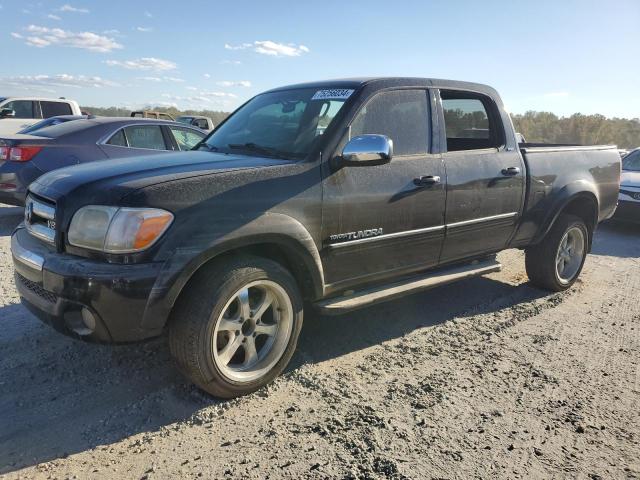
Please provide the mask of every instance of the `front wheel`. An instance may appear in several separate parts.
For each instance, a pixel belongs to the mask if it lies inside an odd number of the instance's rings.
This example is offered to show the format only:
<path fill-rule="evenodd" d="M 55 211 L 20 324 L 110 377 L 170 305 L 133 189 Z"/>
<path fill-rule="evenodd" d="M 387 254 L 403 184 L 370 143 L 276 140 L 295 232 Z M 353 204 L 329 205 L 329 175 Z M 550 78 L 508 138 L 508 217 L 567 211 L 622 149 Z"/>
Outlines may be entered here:
<path fill-rule="evenodd" d="M 180 369 L 195 383 L 204 390 L 218 397 L 231 398 L 251 393 L 272 381 L 285 368 L 294 352 L 303 321 L 302 299 L 295 281 L 291 274 L 277 263 L 263 258 L 246 256 L 242 258 L 223 261 L 197 276 L 177 304 L 172 316 L 169 332 L 170 349 Z"/>
<path fill-rule="evenodd" d="M 525 257 L 526 270 L 529 278 L 534 285 L 552 291 L 562 291 L 567 289 L 575 283 L 583 267 L 587 255 L 590 239 L 589 232 L 584 221 L 578 216 L 563 214 L 557 220 L 542 242 L 525 250 Z"/>

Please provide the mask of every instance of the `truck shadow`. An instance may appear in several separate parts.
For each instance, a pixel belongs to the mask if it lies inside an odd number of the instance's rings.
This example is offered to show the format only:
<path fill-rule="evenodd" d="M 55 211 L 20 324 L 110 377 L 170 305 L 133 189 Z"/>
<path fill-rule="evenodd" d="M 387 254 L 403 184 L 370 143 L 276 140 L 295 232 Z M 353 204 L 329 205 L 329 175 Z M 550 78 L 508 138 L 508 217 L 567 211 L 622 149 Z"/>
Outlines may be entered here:
<path fill-rule="evenodd" d="M 615 221 L 607 221 L 599 226 L 595 236 L 591 254 L 595 255 L 612 256 L 623 258 L 640 258 L 640 224 L 634 224 Z"/>
<path fill-rule="evenodd" d="M 0 365 L 0 433 L 0 474 L 60 458 L 120 441 L 138 433 L 154 432 L 170 424 L 188 419 L 197 411 L 220 402 L 202 393 L 186 381 L 174 367 L 164 338 L 142 344 L 125 346 L 109 346 L 91 345 L 61 336 L 40 323 L 19 304 L 10 304 L 0 308 L 0 316 L 5 326 L 0 333 L 0 349 L 3 353 Z M 526 284 L 515 286 L 488 278 L 482 277 L 464 281 L 454 288 L 444 287 L 340 316 L 328 317 L 311 312 L 307 316 L 297 351 L 285 375 L 303 365 L 322 362 L 434 326 L 461 315 L 479 314 L 533 300 L 547 294 Z M 241 400 L 228 406 L 243 409 Z M 271 415 L 265 411 L 265 425 Z"/>

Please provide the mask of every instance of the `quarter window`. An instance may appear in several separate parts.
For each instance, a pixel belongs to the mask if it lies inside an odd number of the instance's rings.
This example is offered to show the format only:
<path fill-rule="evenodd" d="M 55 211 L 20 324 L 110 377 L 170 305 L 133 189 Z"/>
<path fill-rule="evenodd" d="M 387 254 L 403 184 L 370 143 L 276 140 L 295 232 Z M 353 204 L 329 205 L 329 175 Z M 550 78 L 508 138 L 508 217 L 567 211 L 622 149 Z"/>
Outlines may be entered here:
<path fill-rule="evenodd" d="M 503 144 L 503 136 L 502 129 L 498 127 L 497 116 L 493 102 L 488 98 L 465 92 L 444 91 L 441 92 L 448 151 L 455 151 L 493 148 L 497 148 Z"/>
<path fill-rule="evenodd" d="M 359 135 L 368 134 L 387 135 L 393 142 L 395 156 L 425 154 L 428 150 L 429 128 L 429 120 L 427 94 L 426 90 L 398 90 L 378 94 L 360 111 L 352 123 L 350 132 L 351 138 Z"/>
<path fill-rule="evenodd" d="M 71 115 L 72 113 L 71 107 L 68 103 L 60 102 L 41 101 L 40 103 L 42 111 L 43 118 L 48 118 L 56 116 L 67 115 Z"/>
<path fill-rule="evenodd" d="M 121 129 L 112 136 L 107 143 L 109 145 L 119 146 L 126 147 L 128 146 L 127 143 L 125 135 L 123 130 Z"/>
<path fill-rule="evenodd" d="M 126 137 L 128 141 L 129 147 L 134 148 L 161 150 L 167 150 L 161 130 L 160 126 L 154 125 L 140 125 L 138 126 L 131 126 L 125 128 Z"/>
<path fill-rule="evenodd" d="M 16 100 L 3 105 L 4 106 L 1 108 L 15 111 L 15 118 L 26 119 L 31 119 L 36 118 L 35 111 L 35 106 L 34 102 L 30 101 L 22 100 Z"/>

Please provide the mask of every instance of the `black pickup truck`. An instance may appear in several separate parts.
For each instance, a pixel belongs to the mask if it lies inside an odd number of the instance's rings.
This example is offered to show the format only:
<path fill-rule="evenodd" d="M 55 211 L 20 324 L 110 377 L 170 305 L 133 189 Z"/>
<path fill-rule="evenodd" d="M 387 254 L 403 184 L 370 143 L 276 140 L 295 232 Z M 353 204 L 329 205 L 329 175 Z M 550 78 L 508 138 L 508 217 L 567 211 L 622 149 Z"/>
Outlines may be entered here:
<path fill-rule="evenodd" d="M 198 386 L 219 397 L 233 397 L 256 390 L 276 377 L 290 361 L 302 326 L 304 305 L 335 315 L 430 287 L 498 270 L 495 253 L 508 248 L 525 249 L 527 274 L 534 285 L 557 292 L 571 286 L 579 275 L 598 223 L 615 213 L 622 165 L 616 147 L 518 144 L 512 124 L 497 93 L 491 87 L 465 82 L 409 78 L 373 78 L 319 82 L 278 88 L 251 98 L 192 151 L 75 166 L 48 173 L 30 185 L 23 222 L 12 235 L 16 285 L 25 305 L 40 318 L 62 332 L 98 342 L 132 342 L 168 332 L 170 349 L 182 371 Z"/>

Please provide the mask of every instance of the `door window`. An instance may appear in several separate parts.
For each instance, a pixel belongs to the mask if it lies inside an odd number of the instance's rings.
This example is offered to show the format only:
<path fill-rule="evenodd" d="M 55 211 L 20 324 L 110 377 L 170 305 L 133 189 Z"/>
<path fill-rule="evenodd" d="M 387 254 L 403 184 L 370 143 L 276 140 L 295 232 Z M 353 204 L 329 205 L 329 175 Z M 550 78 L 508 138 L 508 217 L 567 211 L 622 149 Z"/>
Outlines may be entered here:
<path fill-rule="evenodd" d="M 429 120 L 427 92 L 423 90 L 398 90 L 378 94 L 360 111 L 352 123 L 350 137 L 366 134 L 376 134 L 388 136 L 393 142 L 394 156 L 426 154 L 428 150 L 429 128 Z"/>
<path fill-rule="evenodd" d="M 497 148 L 503 144 L 503 137 L 502 129 L 497 127 L 498 123 L 494 121 L 498 112 L 491 112 L 495 107 L 491 99 L 465 92 L 443 91 L 441 95 L 447 141 L 447 151 L 455 151 L 493 148 Z"/>
<path fill-rule="evenodd" d="M 34 102 L 25 100 L 15 100 L 3 105 L 2 109 L 7 109 L 15 111 L 15 118 L 26 119 L 31 119 L 36 118 L 35 111 L 35 106 Z"/>
<path fill-rule="evenodd" d="M 206 119 L 196 119 L 191 123 L 195 126 L 201 129 L 205 130 L 209 130 L 210 128 Z"/>
<path fill-rule="evenodd" d="M 138 126 L 125 127 L 126 138 L 128 139 L 129 147 L 134 148 L 161 150 L 167 150 L 160 126 L 156 125 L 138 125 Z"/>
<path fill-rule="evenodd" d="M 40 104 L 42 111 L 42 115 L 44 119 L 56 116 L 65 115 L 71 115 L 72 113 L 71 107 L 68 103 L 58 102 L 45 101 L 41 101 Z"/>
<path fill-rule="evenodd" d="M 170 127 L 171 132 L 173 135 L 181 151 L 190 150 L 198 143 L 203 139 L 205 135 L 191 130 L 180 128 Z"/>

